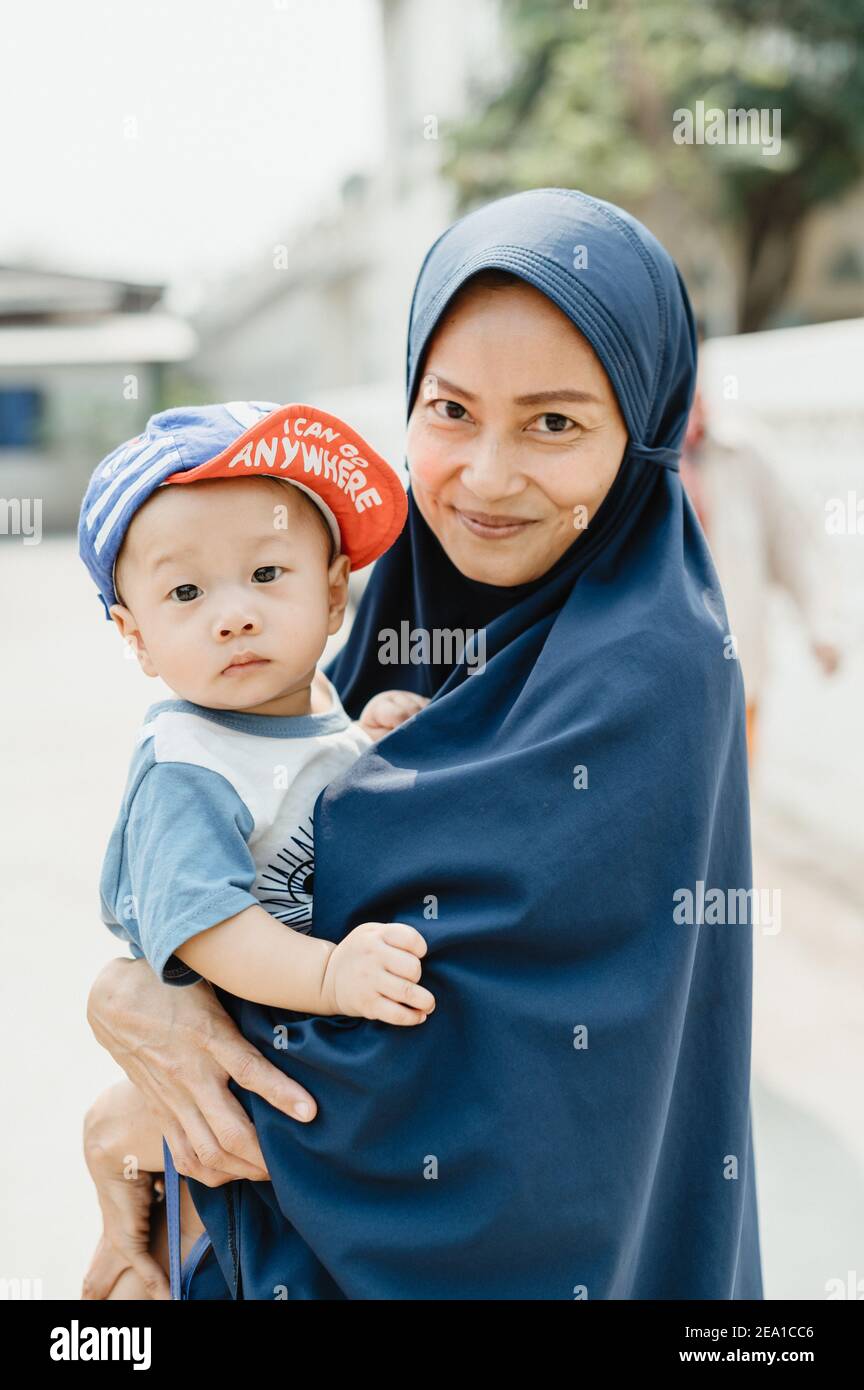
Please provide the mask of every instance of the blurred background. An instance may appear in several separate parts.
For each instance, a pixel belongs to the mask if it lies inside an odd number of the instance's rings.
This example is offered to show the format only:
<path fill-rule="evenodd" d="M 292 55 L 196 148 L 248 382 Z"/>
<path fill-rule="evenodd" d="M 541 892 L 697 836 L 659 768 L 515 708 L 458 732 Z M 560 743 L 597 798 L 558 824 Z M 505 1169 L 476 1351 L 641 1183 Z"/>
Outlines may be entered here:
<path fill-rule="evenodd" d="M 681 469 L 717 560 L 747 688 L 756 880 L 782 901 L 781 929 L 755 930 L 754 1124 L 767 1298 L 864 1298 L 864 818 L 861 814 L 864 578 L 864 0 L 605 0 L 283 0 L 46 4 L 7 16 L 0 70 L 4 199 L 0 223 L 0 592 L 3 606 L 2 855 L 4 1120 L 0 1279 L 28 1281 L 46 1298 L 75 1297 L 98 1232 L 98 1211 L 80 1151 L 82 1113 L 117 1070 L 89 1033 L 84 1006 L 92 978 L 117 947 L 99 920 L 97 879 L 140 715 L 163 691 L 147 683 L 106 621 L 72 534 L 85 483 L 99 458 L 169 404 L 244 399 L 312 401 L 347 417 L 398 467 L 402 459 L 405 330 L 412 284 L 429 243 L 462 211 L 499 194 L 544 185 L 574 186 L 619 203 L 646 222 L 677 258 L 701 322 L 701 385 Z"/>

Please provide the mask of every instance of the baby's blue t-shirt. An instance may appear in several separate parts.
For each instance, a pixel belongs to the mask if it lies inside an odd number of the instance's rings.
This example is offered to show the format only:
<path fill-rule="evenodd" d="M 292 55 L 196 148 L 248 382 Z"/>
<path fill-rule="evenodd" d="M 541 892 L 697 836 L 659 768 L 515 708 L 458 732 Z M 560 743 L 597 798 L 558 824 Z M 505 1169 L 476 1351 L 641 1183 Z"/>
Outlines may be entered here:
<path fill-rule="evenodd" d="M 145 956 L 156 973 L 169 984 L 191 984 L 202 978 L 173 954 L 184 941 L 257 903 L 291 928 L 308 933 L 312 925 L 314 855 L 312 814 L 319 793 L 372 743 L 368 735 L 348 717 L 329 681 L 332 706 L 326 713 L 303 716 L 268 716 L 210 709 L 181 699 L 162 700 L 148 708 L 130 767 L 119 816 L 110 838 L 100 880 L 102 919 L 112 932 L 128 942 L 133 957 Z"/>

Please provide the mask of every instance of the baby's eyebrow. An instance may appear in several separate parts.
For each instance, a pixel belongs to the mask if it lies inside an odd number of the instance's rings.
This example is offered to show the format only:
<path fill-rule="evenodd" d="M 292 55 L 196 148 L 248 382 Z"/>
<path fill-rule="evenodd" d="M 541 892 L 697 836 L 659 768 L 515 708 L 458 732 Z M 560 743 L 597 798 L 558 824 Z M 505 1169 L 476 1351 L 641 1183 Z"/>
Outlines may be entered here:
<path fill-rule="evenodd" d="M 191 546 L 175 551 L 160 551 L 150 563 L 149 567 L 152 573 L 169 565 L 192 562 L 199 557 L 199 552 Z M 243 538 L 250 549 L 271 545 L 275 542 L 287 543 L 289 538 L 283 528 L 263 529 L 259 532 L 250 533 Z"/>
<path fill-rule="evenodd" d="M 155 571 L 161 568 L 181 561 L 192 557 L 193 553 L 191 549 L 174 552 L 160 552 L 150 564 L 151 571 Z"/>

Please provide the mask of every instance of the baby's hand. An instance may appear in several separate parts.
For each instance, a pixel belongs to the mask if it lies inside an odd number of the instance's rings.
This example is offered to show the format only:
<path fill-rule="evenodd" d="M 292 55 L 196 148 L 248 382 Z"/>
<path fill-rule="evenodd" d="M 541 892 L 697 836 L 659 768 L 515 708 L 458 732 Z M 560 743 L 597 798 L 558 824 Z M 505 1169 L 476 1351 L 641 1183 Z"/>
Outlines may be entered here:
<path fill-rule="evenodd" d="M 361 713 L 359 721 L 366 733 L 376 741 L 399 726 L 429 703 L 429 698 L 411 692 L 396 690 L 380 692 L 368 702 Z"/>
<path fill-rule="evenodd" d="M 335 947 L 328 960 L 322 984 L 324 1007 L 321 1012 L 373 1019 L 401 1025 L 421 1024 L 435 1007 L 434 995 L 417 983 L 421 974 L 420 958 L 426 953 L 427 943 L 421 934 L 409 924 L 368 922 L 357 927 Z"/>

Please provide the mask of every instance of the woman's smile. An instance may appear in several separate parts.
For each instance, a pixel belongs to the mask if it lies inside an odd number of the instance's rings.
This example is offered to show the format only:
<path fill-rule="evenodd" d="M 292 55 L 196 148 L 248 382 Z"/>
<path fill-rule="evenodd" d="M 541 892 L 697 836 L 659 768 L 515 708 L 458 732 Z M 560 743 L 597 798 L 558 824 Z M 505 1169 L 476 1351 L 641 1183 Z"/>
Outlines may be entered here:
<path fill-rule="evenodd" d="M 474 510 L 470 510 L 453 506 L 452 509 L 465 527 L 473 534 L 483 538 L 499 541 L 516 536 L 520 536 L 531 526 L 536 524 L 535 519 L 506 515 L 500 515 Z"/>

